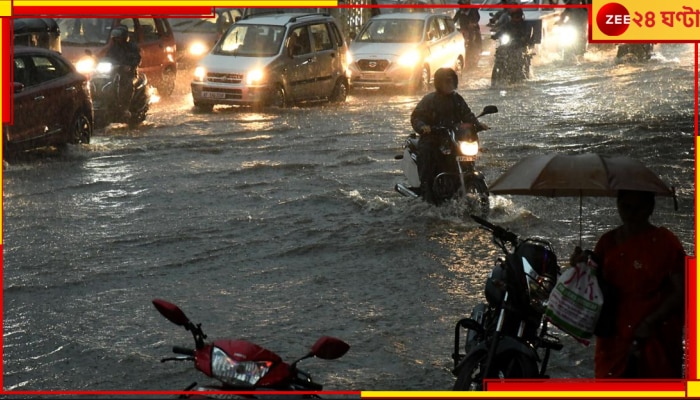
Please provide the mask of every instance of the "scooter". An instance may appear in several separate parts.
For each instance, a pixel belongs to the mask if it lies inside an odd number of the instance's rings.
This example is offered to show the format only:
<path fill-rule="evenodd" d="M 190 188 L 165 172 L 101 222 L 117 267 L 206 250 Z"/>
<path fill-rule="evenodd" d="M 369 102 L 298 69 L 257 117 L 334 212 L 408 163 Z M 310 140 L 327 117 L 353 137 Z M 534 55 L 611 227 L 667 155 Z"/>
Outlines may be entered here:
<path fill-rule="evenodd" d="M 454 366 L 453 373 L 457 378 L 453 390 L 485 391 L 484 378 L 547 378 L 546 371 L 551 351 L 564 348 L 558 339 L 548 333 L 548 321 L 543 317 L 549 295 L 556 284 L 560 271 L 556 256 L 549 242 L 536 238 L 519 239 L 517 235 L 480 217 L 472 215 L 473 219 L 492 234 L 493 242 L 505 253 L 505 259 L 499 258 L 487 279 L 485 285 L 486 302 L 474 307 L 469 318 L 462 319 L 456 324 L 453 357 Z M 466 330 L 465 353 L 460 352 L 462 330 Z"/>
<path fill-rule="evenodd" d="M 205 342 L 206 336 L 201 328 L 201 324 L 194 324 L 177 305 L 161 299 L 153 299 L 153 304 L 160 313 L 171 322 L 191 332 L 195 343 L 195 349 L 173 346 L 173 352 L 180 355 L 174 357 L 164 358 L 160 362 L 177 361 L 193 361 L 195 368 L 209 377 L 218 380 L 220 384 L 213 386 L 198 386 L 196 382 L 188 386 L 184 391 L 191 392 L 193 397 L 199 397 L 204 392 L 307 391 L 322 391 L 323 385 L 314 382 L 309 374 L 298 369 L 297 365 L 300 361 L 313 357 L 329 360 L 340 358 L 348 351 L 350 346 L 341 340 L 333 337 L 323 336 L 317 340 L 306 355 L 289 364 L 285 363 L 277 354 L 254 343 L 245 340 L 219 339 L 212 342 Z M 319 398 L 314 394 L 304 394 L 303 398 Z"/>
<path fill-rule="evenodd" d="M 94 68 L 89 68 L 87 73 L 90 78 L 91 89 L 96 127 L 103 127 L 111 123 L 127 123 L 130 128 L 135 128 L 145 120 L 150 107 L 150 89 L 146 75 L 137 71 L 136 77 L 127 67 L 107 58 L 104 58 L 95 63 Z M 120 102 L 120 84 L 122 79 L 132 78 L 133 89 L 132 96 L 128 103 L 128 110 L 124 110 L 124 106 Z"/>
<path fill-rule="evenodd" d="M 440 127 L 435 134 L 442 134 L 442 140 L 441 149 L 445 159 L 439 164 L 445 167 L 434 178 L 432 186 L 433 197 L 440 204 L 449 199 L 465 197 L 469 199 L 475 199 L 481 215 L 487 215 L 490 208 L 488 190 L 483 173 L 476 168 L 476 161 L 479 151 L 478 126 L 471 125 L 466 129 L 457 129 L 453 127 Z M 417 198 L 422 196 L 421 183 L 417 165 L 419 157 L 418 150 L 419 137 L 413 132 L 405 142 L 403 154 L 394 157 L 398 160 L 402 160 L 402 166 L 404 174 L 408 181 L 408 186 L 399 182 L 395 186 L 395 190 L 406 197 Z M 485 107 L 477 117 L 498 112 L 497 106 L 490 105 Z"/>

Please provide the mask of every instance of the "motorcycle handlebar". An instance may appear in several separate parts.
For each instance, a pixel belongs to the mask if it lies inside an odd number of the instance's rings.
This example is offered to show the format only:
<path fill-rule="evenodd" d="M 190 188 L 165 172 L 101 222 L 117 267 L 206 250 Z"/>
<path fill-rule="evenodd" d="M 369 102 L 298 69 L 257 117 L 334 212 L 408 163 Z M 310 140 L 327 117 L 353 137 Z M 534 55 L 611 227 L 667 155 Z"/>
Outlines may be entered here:
<path fill-rule="evenodd" d="M 191 349 L 178 346 L 174 346 L 173 348 L 173 352 L 177 354 L 181 354 L 189 356 L 193 356 L 195 355 L 195 351 Z"/>
<path fill-rule="evenodd" d="M 470 215 L 474 220 L 481 225 L 487 228 L 496 238 L 509 242 L 515 246 L 518 242 L 518 238 L 517 235 L 503 228 L 493 224 L 486 220 L 480 217 L 475 215 Z"/>

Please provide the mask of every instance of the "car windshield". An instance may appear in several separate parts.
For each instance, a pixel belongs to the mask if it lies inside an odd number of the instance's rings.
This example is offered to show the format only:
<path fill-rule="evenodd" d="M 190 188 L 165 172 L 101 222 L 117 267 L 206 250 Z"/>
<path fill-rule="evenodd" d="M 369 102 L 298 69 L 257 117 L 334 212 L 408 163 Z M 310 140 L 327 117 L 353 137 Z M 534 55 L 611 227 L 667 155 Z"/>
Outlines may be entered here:
<path fill-rule="evenodd" d="M 242 24 L 238 25 L 234 25 L 219 42 L 212 52 L 213 54 L 224 55 L 231 55 L 253 57 L 269 57 L 278 54 L 285 35 L 285 28 L 280 26 L 257 25 Z"/>
<path fill-rule="evenodd" d="M 170 24 L 174 32 L 199 33 L 213 33 L 217 32 L 217 17 L 211 18 L 174 18 L 170 19 Z"/>
<path fill-rule="evenodd" d="M 419 42 L 422 38 L 424 21 L 412 19 L 379 19 L 371 21 L 365 26 L 357 37 L 356 42 L 400 43 L 414 43 Z"/>
<path fill-rule="evenodd" d="M 63 18 L 58 21 L 61 43 L 71 45 L 102 45 L 107 43 L 109 39 L 109 35 L 112 25 L 112 20 L 107 18 Z"/>

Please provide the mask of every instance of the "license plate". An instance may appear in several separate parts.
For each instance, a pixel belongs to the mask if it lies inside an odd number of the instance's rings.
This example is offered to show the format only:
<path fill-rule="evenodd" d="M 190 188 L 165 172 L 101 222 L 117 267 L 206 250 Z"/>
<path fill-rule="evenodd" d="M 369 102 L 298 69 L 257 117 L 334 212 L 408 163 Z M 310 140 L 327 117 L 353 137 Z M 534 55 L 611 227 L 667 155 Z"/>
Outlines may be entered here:
<path fill-rule="evenodd" d="M 378 81 L 382 80 L 382 76 L 376 75 L 366 74 L 362 74 L 361 76 L 361 80 L 372 81 Z"/>
<path fill-rule="evenodd" d="M 219 92 L 207 92 L 205 91 L 201 94 L 203 98 L 222 99 L 226 98 L 225 97 L 225 93 Z"/>
<path fill-rule="evenodd" d="M 475 161 L 475 157 L 473 156 L 457 156 L 457 161 L 460 162 L 471 162 Z"/>

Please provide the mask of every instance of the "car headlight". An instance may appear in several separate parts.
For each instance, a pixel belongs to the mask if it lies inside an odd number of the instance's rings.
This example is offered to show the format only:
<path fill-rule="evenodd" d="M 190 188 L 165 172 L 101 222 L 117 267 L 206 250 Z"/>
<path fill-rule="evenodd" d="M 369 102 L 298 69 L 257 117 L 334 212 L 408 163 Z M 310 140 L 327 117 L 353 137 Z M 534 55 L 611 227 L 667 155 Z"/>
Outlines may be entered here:
<path fill-rule="evenodd" d="M 202 55 L 206 53 L 208 50 L 207 46 L 203 43 L 198 41 L 193 43 L 192 43 L 189 48 L 189 52 L 192 56 L 196 56 L 197 57 Z"/>
<path fill-rule="evenodd" d="M 92 57 L 88 57 L 86 56 L 77 61 L 75 65 L 76 69 L 79 73 L 86 74 L 84 75 L 90 74 L 94 71 L 95 67 L 95 59 Z"/>
<path fill-rule="evenodd" d="M 399 65 L 406 67 L 412 67 L 416 65 L 420 60 L 420 56 L 419 51 L 413 50 L 406 53 L 399 57 L 397 61 Z"/>
<path fill-rule="evenodd" d="M 205 80 L 207 73 L 205 68 L 201 66 L 197 66 L 194 71 L 194 80 L 198 82 L 202 82 Z"/>
<path fill-rule="evenodd" d="M 476 156 L 478 153 L 479 149 L 479 145 L 478 141 L 460 141 L 459 144 L 460 151 L 463 155 L 468 156 Z"/>
<path fill-rule="evenodd" d="M 99 62 L 96 67 L 95 69 L 98 73 L 103 74 L 110 74 L 113 68 L 113 64 L 110 62 Z"/>
<path fill-rule="evenodd" d="M 503 45 L 507 45 L 511 40 L 510 36 L 507 34 L 502 34 L 500 38 L 500 44 Z"/>
<path fill-rule="evenodd" d="M 265 77 L 264 71 L 260 69 L 250 70 L 246 75 L 246 83 L 249 85 L 262 84 Z"/>
<path fill-rule="evenodd" d="M 229 357 L 224 351 L 215 346 L 212 351 L 211 366 L 212 376 L 224 383 L 235 386 L 239 386 L 243 385 L 250 386 L 254 386 L 269 370 L 274 362 L 268 361 L 237 361 Z"/>

